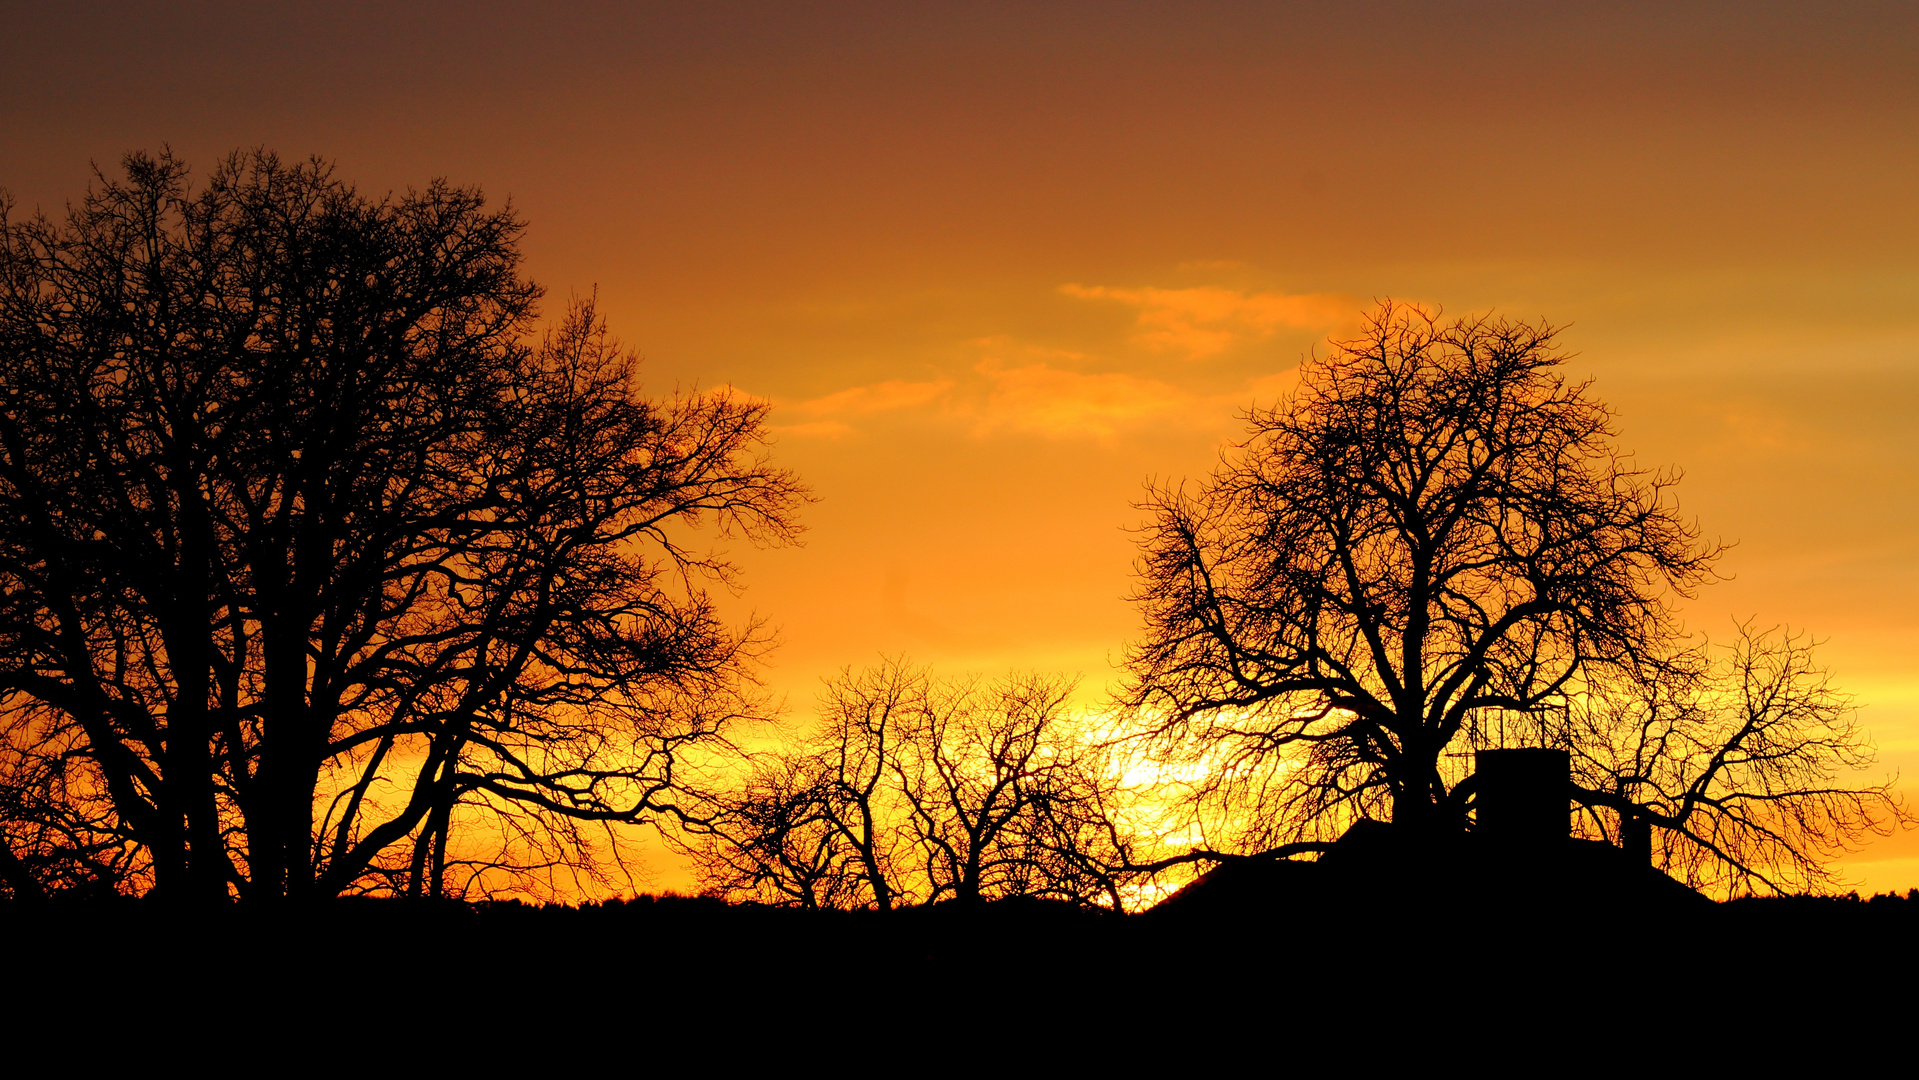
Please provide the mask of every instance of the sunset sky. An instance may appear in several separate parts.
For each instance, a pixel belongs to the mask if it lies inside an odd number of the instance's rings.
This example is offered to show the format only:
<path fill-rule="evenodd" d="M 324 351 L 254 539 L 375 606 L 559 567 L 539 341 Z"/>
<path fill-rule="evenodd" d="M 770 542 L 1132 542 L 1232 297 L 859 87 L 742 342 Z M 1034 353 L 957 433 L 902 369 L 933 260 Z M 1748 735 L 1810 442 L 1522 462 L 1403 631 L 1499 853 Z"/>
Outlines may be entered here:
<path fill-rule="evenodd" d="M 595 289 L 615 333 L 644 355 L 651 389 L 729 384 L 775 403 L 776 455 L 817 493 L 804 548 L 741 554 L 748 587 L 737 603 L 781 628 L 769 684 L 803 717 L 824 673 L 900 653 L 950 672 L 1037 669 L 1083 675 L 1082 700 L 1098 702 L 1138 621 L 1127 603 L 1143 482 L 1201 476 L 1240 430 L 1239 411 L 1283 394 L 1300 360 L 1381 297 L 1554 321 L 1642 464 L 1684 466 L 1681 507 L 1732 547 L 1721 583 L 1686 608 L 1690 626 L 1724 637 L 1738 617 L 1812 630 L 1908 797 L 1919 802 L 1919 6 L 1605 4 L 1560 13 L 1522 4 L 977 4 L 327 5 L 324 14 L 256 4 L 0 5 L 0 181 L 21 208 L 56 210 L 126 151 L 167 146 L 200 169 L 235 147 L 326 157 L 365 191 L 404 189 L 440 175 L 511 202 L 527 220 L 528 273 L 549 287 L 548 311 Z M 1919 832 L 1876 842 L 1844 868 L 1866 890 L 1919 887 Z"/>

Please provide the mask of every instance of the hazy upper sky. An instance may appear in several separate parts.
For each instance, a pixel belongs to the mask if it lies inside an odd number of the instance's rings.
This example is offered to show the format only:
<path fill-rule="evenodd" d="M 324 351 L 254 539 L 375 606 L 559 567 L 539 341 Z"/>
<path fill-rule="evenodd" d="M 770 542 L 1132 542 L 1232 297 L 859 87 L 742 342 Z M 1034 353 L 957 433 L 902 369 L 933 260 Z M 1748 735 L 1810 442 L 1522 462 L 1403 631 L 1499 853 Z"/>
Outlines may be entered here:
<path fill-rule="evenodd" d="M 375 194 L 443 176 L 510 200 L 529 221 L 529 270 L 561 301 L 596 289 L 617 333 L 646 356 L 652 386 L 731 384 L 775 401 L 780 455 L 819 495 L 806 548 L 750 556 L 740 611 L 758 610 L 783 629 L 771 683 L 803 715 L 823 673 L 898 652 L 951 670 L 1080 672 L 1094 701 L 1137 624 L 1126 602 L 1142 482 L 1200 475 L 1238 431 L 1237 410 L 1280 394 L 1298 360 L 1379 296 L 1555 321 L 1644 464 L 1685 466 L 1682 507 L 1735 546 L 1723 567 L 1735 577 L 1687 608 L 1693 626 L 1723 635 L 1735 616 L 1811 629 L 1909 792 L 1919 792 L 1919 51 L 1919 6 L 1596 4 L 1560 13 L 1522 4 L 971 4 L 510 5 L 0 4 L 0 180 L 21 206 L 56 209 L 127 150 L 167 146 L 197 165 L 241 146 L 323 156 Z M 1872 846 L 1846 869 L 1870 889 L 1919 887 L 1919 835 Z"/>

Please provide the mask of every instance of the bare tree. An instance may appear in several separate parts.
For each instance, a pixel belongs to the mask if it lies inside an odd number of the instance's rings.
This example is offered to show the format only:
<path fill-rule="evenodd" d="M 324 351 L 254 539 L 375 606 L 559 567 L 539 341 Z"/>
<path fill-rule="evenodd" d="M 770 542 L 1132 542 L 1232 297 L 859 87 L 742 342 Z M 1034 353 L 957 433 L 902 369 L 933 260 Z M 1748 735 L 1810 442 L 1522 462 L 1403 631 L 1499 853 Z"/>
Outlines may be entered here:
<path fill-rule="evenodd" d="M 1667 664 L 1635 673 L 1607 673 L 1581 697 L 1572 738 L 1574 797 L 1582 808 L 1580 827 L 1586 835 L 1615 842 L 1695 887 L 1723 894 L 1805 892 L 1832 884 L 1828 860 L 1848 850 L 1853 839 L 1892 828 L 1906 817 L 1889 784 L 1849 785 L 1845 774 L 1871 766 L 1875 757 L 1849 698 L 1834 688 L 1803 633 L 1755 630 L 1749 622 L 1722 648 L 1701 642 Z"/>
<path fill-rule="evenodd" d="M 125 837 L 86 764 L 84 744 L 67 734 L 41 743 L 29 742 L 32 732 L 10 729 L 0 750 L 0 856 L 0 890 L 20 901 L 39 901 L 52 895 L 91 896 L 113 895 L 124 882 L 141 874 L 149 866 L 143 850 Z"/>
<path fill-rule="evenodd" d="M 1616 445 L 1609 410 L 1561 374 L 1556 328 L 1485 317 L 1451 319 L 1390 302 L 1372 312 L 1362 335 L 1303 365 L 1299 390 L 1278 405 L 1249 412 L 1250 435 L 1202 485 L 1152 490 L 1136 595 L 1147 631 L 1131 651 L 1127 702 L 1146 733 L 1196 772 L 1191 801 L 1207 821 L 1230 829 L 1224 845 L 1253 850 L 1329 841 L 1357 818 L 1389 819 L 1419 835 L 1455 835 L 1470 827 L 1475 780 L 1446 769 L 1482 714 L 1540 716 L 1626 672 L 1659 688 L 1693 670 L 1672 605 L 1709 580 L 1719 550 L 1678 514 L 1671 494 L 1679 474 L 1638 469 Z M 1800 764 L 1768 773 L 1735 749 L 1758 731 L 1693 723 L 1703 754 L 1680 787 L 1729 785 L 1746 793 L 1796 791 L 1802 807 L 1817 802 L 1819 769 L 1858 761 L 1850 741 L 1813 737 L 1794 751 Z M 1802 853 L 1855 832 L 1872 795 L 1853 792 L 1855 812 L 1812 814 L 1788 845 Z M 1634 780 L 1605 789 L 1621 801 L 1654 791 L 1628 763 L 1615 762 Z M 1687 835 L 1673 812 L 1635 817 Z M 1744 866 L 1731 848 L 1694 847 Z"/>
<path fill-rule="evenodd" d="M 681 850 L 691 857 L 705 891 L 755 902 L 812 909 L 849 909 L 891 905 L 892 897 L 881 877 L 882 890 L 875 896 L 869 869 L 857 863 L 842 827 L 826 812 L 834 790 L 821 773 L 821 761 L 795 755 L 770 755 L 755 762 L 745 779 L 721 800 L 725 809 L 704 819 L 691 842 L 681 841 Z"/>
<path fill-rule="evenodd" d="M 906 879 L 911 870 L 899 771 L 904 749 L 930 705 L 928 676 L 899 661 L 890 661 L 857 673 L 848 669 L 824 688 L 815 727 L 792 748 L 753 757 L 743 784 L 713 798 L 720 811 L 711 815 L 689 849 L 709 891 L 798 906 L 889 909 L 914 899 Z"/>
<path fill-rule="evenodd" d="M 1116 909 L 1123 904 L 1117 883 L 1127 855 L 1110 811 L 1115 780 L 1094 770 L 1089 747 L 1066 736 L 1066 703 L 1072 685 L 1046 676 L 1013 676 L 989 686 L 972 680 L 935 689 L 910 731 L 897 769 L 929 901 L 951 898 L 965 903 L 1010 896 L 1038 896 L 1082 902 L 1102 900 Z"/>
<path fill-rule="evenodd" d="M 761 761 L 741 790 L 721 798 L 727 808 L 693 847 L 706 882 L 716 892 L 782 902 L 887 909 L 898 905 L 1033 896 L 1121 908 L 1131 879 L 1132 839 L 1124 824 L 1119 786 L 1098 742 L 1077 728 L 1065 705 L 1072 685 L 1040 676 L 1014 676 L 989 685 L 976 680 L 944 684 L 895 660 L 862 672 L 847 671 L 827 686 L 817 727 L 794 748 Z"/>
<path fill-rule="evenodd" d="M 102 179 L 61 226 L 41 216 L 6 224 L 0 259 L 0 586 L 1 669 L 13 791 L 63 789 L 56 802 L 141 853 L 128 887 L 201 898 L 329 895 L 376 885 L 440 891 L 457 823 L 478 816 L 577 855 L 578 822 L 625 822 L 676 810 L 674 768 L 682 749 L 748 707 L 750 665 L 764 638 L 721 623 L 700 582 L 733 576 L 725 560 L 687 545 L 700 522 L 774 544 L 792 538 L 800 488 L 764 456 L 764 407 L 721 392 L 650 402 L 637 392 L 634 361 L 609 339 L 589 303 L 576 304 L 542 343 L 528 344 L 539 289 L 518 276 L 520 221 L 440 182 L 397 199 L 367 200 L 316 161 L 292 167 L 259 152 L 228 159 L 193 193 L 180 162 L 130 155 L 124 181 Z M 10 844 L 49 819 L 39 810 L 7 825 Z"/>

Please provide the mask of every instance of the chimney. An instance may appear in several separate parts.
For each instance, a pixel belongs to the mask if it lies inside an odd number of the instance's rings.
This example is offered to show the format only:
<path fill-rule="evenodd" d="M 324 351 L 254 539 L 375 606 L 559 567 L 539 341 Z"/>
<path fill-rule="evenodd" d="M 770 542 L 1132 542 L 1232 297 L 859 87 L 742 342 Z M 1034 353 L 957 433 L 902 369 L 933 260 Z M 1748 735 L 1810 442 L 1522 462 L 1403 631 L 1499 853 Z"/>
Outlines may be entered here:
<path fill-rule="evenodd" d="M 1481 750 L 1475 754 L 1476 790 L 1476 831 L 1483 839 L 1511 846 L 1544 847 L 1566 840 L 1570 833 L 1569 795 L 1570 763 L 1568 751 L 1556 748 L 1506 748 Z"/>

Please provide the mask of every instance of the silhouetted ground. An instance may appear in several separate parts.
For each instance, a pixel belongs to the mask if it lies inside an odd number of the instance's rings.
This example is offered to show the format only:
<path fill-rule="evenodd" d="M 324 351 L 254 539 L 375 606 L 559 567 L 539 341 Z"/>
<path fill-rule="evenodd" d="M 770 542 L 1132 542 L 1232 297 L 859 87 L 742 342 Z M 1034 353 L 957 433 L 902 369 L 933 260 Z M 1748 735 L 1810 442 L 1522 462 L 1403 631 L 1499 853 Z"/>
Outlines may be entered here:
<path fill-rule="evenodd" d="M 560 1054 L 576 1061 L 656 1060 L 639 1048 L 674 1044 L 751 1071 L 778 1071 L 821 1054 L 842 1064 L 887 1047 L 886 1072 L 995 1071 L 990 1062 L 1033 1051 L 1124 1066 L 1129 1055 L 1207 1057 L 1259 1047 L 1275 1062 L 1344 1055 L 1403 1057 L 1548 1053 L 1562 1065 L 1593 1053 L 1790 1053 L 1882 1023 L 1909 1024 L 1919 963 L 1919 897 L 1794 898 L 1713 904 L 1600 845 L 1570 844 L 1556 860 L 1466 849 L 1413 857 L 1383 833 L 1310 864 L 1242 862 L 1221 868 L 1156 910 L 1128 917 L 1034 901 L 875 912 L 800 912 L 681 897 L 648 897 L 578 907 L 348 900 L 290 914 L 240 908 L 192 916 L 138 901 L 0 908 L 15 1033 L 84 1030 L 99 1062 L 212 1054 L 229 1045 L 306 1046 L 316 1055 L 345 1034 L 354 1045 L 444 1041 L 472 1059 Z"/>

